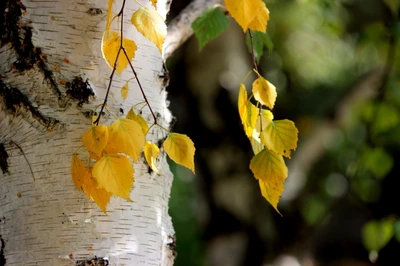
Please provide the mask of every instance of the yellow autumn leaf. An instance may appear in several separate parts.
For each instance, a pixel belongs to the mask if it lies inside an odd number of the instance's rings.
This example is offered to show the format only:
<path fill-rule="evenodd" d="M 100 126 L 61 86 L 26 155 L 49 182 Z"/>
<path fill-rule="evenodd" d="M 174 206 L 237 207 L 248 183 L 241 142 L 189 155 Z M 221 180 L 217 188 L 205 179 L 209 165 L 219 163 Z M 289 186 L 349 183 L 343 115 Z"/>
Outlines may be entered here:
<path fill-rule="evenodd" d="M 126 99 L 128 95 L 128 91 L 129 89 L 128 85 L 128 81 L 121 89 L 121 96 L 123 100 L 127 100 Z"/>
<path fill-rule="evenodd" d="M 172 160 L 178 164 L 182 165 L 186 167 L 194 172 L 195 172 L 194 165 L 194 157 L 195 149 L 194 144 L 191 139 L 187 136 L 183 134 L 174 133 L 170 133 L 165 141 L 164 140 L 163 146 L 165 151 Z"/>
<path fill-rule="evenodd" d="M 257 9 L 259 10 L 257 14 L 250 24 L 248 26 L 249 29 L 251 30 L 255 30 L 266 33 L 267 23 L 269 19 L 269 11 L 264 2 L 261 1 L 261 4 L 259 8 Z"/>
<path fill-rule="evenodd" d="M 71 171 L 72 179 L 75 185 L 78 189 L 83 191 L 84 180 L 85 176 L 89 171 L 85 166 L 76 153 L 74 155 L 73 153 L 71 164 Z"/>
<path fill-rule="evenodd" d="M 252 91 L 254 95 L 254 97 L 257 101 L 271 109 L 273 109 L 277 95 L 275 86 L 262 77 L 260 76 L 253 82 L 252 87 Z"/>
<path fill-rule="evenodd" d="M 106 26 L 106 30 L 109 30 L 113 17 L 112 7 L 113 5 L 114 0 L 108 0 L 107 13 Z"/>
<path fill-rule="evenodd" d="M 157 0 L 151 0 L 151 2 L 154 7 L 155 8 L 156 8 L 157 2 Z"/>
<path fill-rule="evenodd" d="M 147 121 L 140 115 L 135 113 L 133 110 L 133 108 L 131 108 L 128 112 L 126 116 L 126 119 L 129 119 L 135 121 L 141 126 L 142 130 L 144 136 L 146 136 L 147 132 L 149 128 Z"/>
<path fill-rule="evenodd" d="M 238 102 L 238 107 L 239 113 L 242 123 L 243 125 L 244 123 L 244 119 L 246 111 L 248 98 L 247 93 L 247 91 L 245 86 L 242 82 L 240 85 L 239 91 Z"/>
<path fill-rule="evenodd" d="M 242 28 L 244 32 L 248 29 L 249 25 L 254 19 L 257 15 L 261 6 L 262 0 L 225 0 L 225 5 L 227 9 L 230 14 L 237 22 Z"/>
<path fill-rule="evenodd" d="M 144 152 L 145 158 L 148 164 L 152 170 L 158 174 L 160 174 L 157 168 L 156 163 L 157 162 L 156 160 L 160 152 L 159 148 L 153 143 L 148 141 L 146 141 L 144 148 Z"/>
<path fill-rule="evenodd" d="M 253 104 L 249 101 L 248 102 L 246 106 L 245 117 L 245 122 L 244 126 L 245 132 L 248 138 L 252 138 L 251 137 L 253 134 L 253 130 L 255 129 L 258 115 L 259 115 L 259 108 L 258 108 Z"/>
<path fill-rule="evenodd" d="M 94 153 L 100 157 L 101 153 L 106 145 L 108 141 L 108 131 L 107 126 L 102 125 L 100 126 L 93 126 L 83 135 L 81 139 L 84 145 L 89 151 Z"/>
<path fill-rule="evenodd" d="M 294 123 L 289 120 L 285 119 L 283 120 L 272 121 L 261 133 L 260 139 L 263 144 L 269 149 L 274 151 L 279 154 L 283 155 L 286 157 L 290 158 L 291 154 L 291 150 L 295 150 L 297 147 L 298 135 L 298 131 Z"/>
<path fill-rule="evenodd" d="M 97 161 L 101 159 L 102 158 L 102 154 L 101 156 L 96 154 L 96 153 L 89 151 L 89 154 L 90 158 L 91 158 Z"/>
<path fill-rule="evenodd" d="M 287 177 L 288 171 L 282 156 L 274 152 L 267 149 L 263 149 L 262 151 L 255 155 L 252 159 L 250 163 L 250 167 L 256 179 L 259 180 L 262 194 L 267 200 L 278 212 L 277 207 L 278 202 L 281 195 L 284 190 L 284 181 Z"/>
<path fill-rule="evenodd" d="M 142 7 L 132 14 L 131 22 L 137 29 L 141 34 L 155 44 L 158 48 L 161 54 L 162 52 L 162 48 L 167 32 L 167 27 L 162 16 L 155 10 L 147 7 Z"/>
<path fill-rule="evenodd" d="M 134 121 L 129 119 L 122 118 L 113 122 L 109 127 L 109 140 L 104 150 L 107 154 L 124 153 L 130 156 L 136 163 L 143 147 L 145 138 L 141 127 L 138 123 Z"/>
<path fill-rule="evenodd" d="M 101 188 L 93 177 L 89 170 L 85 176 L 83 189 L 86 195 L 97 204 L 104 213 L 106 213 L 106 207 L 108 203 L 110 200 L 112 194 L 106 191 L 105 189 Z"/>
<path fill-rule="evenodd" d="M 96 162 L 93 166 L 92 170 L 92 174 L 95 179 L 99 185 L 101 187 L 108 192 L 125 199 L 131 202 L 130 196 L 130 192 L 133 187 L 133 183 L 134 179 L 133 177 L 134 171 L 131 161 L 123 155 L 105 155 L 102 159 Z"/>
<path fill-rule="evenodd" d="M 113 69 L 118 55 L 118 60 L 116 64 L 116 72 L 120 74 L 128 65 L 130 61 L 134 58 L 135 52 L 137 48 L 135 42 L 126 38 L 123 38 L 122 45 L 125 49 L 129 58 L 129 62 L 122 50 L 120 52 L 121 42 L 121 37 L 115 32 L 111 30 L 106 30 L 103 34 L 102 43 L 101 45 L 103 57 L 106 61 L 109 66 Z"/>

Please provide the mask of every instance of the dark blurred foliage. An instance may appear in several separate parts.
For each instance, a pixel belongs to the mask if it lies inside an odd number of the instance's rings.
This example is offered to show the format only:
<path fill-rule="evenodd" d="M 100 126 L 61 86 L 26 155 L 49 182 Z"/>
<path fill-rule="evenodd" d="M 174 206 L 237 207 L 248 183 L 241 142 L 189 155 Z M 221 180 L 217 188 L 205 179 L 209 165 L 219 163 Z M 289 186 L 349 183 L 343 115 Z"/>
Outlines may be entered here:
<path fill-rule="evenodd" d="M 251 67 L 251 58 L 246 48 L 244 34 L 232 20 L 228 31 L 199 51 L 196 38 L 192 38 L 177 51 L 167 62 L 170 73 L 169 98 L 171 111 L 176 118 L 173 131 L 190 135 L 196 146 L 195 162 L 196 176 L 181 167 L 171 164 L 175 176 L 170 204 L 170 211 L 176 231 L 178 255 L 175 266 L 253 266 L 266 265 L 282 266 L 341 265 L 399 265 L 400 213 L 400 73 L 399 47 L 400 29 L 399 13 L 400 0 L 271 0 L 267 2 L 271 18 L 267 29 L 275 48 L 264 52 L 259 65 L 260 73 L 278 88 L 278 98 L 274 110 L 275 119 L 294 120 L 300 132 L 298 148 L 288 162 L 289 176 L 285 184 L 285 191 L 278 206 L 283 216 L 279 215 L 261 195 L 258 185 L 248 166 L 253 153 L 242 128 L 237 109 L 237 97 L 239 84 Z M 396 225 L 388 240 L 378 243 L 381 232 L 364 230 L 366 223 L 373 220 L 378 222 L 389 219 Z M 170 17 L 176 15 L 188 2 L 181 0 L 173 0 Z M 378 247 L 380 253 L 368 251 L 368 240 Z"/>

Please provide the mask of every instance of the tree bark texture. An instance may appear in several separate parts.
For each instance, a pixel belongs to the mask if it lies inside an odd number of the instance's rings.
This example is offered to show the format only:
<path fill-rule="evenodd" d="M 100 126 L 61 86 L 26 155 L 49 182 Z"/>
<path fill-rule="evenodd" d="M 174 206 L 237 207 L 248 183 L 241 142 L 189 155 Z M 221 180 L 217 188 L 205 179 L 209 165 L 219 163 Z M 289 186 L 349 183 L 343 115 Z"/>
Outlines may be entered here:
<path fill-rule="evenodd" d="M 81 144 L 80 137 L 90 128 L 92 111 L 103 102 L 111 71 L 102 58 L 100 46 L 107 10 L 107 1 L 93 0 L 62 0 L 36 1 L 2 0 L 0 4 L 0 34 L 0 140 L 0 265 L 53 265 L 172 265 L 174 255 L 171 249 L 174 233 L 168 213 L 168 203 L 172 178 L 163 151 L 159 161 L 160 177 L 150 171 L 142 157 L 135 166 L 135 184 L 131 193 L 132 203 L 112 196 L 106 214 L 73 185 L 70 173 L 71 156 Z M 162 57 L 155 45 L 149 42 L 130 25 L 130 16 L 140 6 L 133 1 L 126 1 L 123 36 L 134 40 L 138 47 L 133 63 L 152 107 L 158 117 L 158 122 L 165 127 L 169 126 L 170 114 L 167 108 L 163 62 Z M 123 102 L 119 89 L 134 75 L 126 69 L 121 75 L 115 77 L 107 104 L 109 110 L 121 117 L 135 104 L 144 101 L 135 80 L 130 81 L 128 98 Z M 166 133 L 154 127 L 149 138 L 156 143 L 166 137 Z M 158 0 L 158 11 L 165 17 L 170 4 L 162 0 Z M 107 125 L 115 118 L 106 112 L 100 122 Z M 148 108 L 143 108 L 143 117 L 153 122 Z M 118 13 L 122 0 L 114 4 L 114 12 Z M 80 156 L 83 161 L 87 162 L 87 155 L 81 149 Z M 143 5 L 150 6 L 150 1 L 142 1 Z"/>

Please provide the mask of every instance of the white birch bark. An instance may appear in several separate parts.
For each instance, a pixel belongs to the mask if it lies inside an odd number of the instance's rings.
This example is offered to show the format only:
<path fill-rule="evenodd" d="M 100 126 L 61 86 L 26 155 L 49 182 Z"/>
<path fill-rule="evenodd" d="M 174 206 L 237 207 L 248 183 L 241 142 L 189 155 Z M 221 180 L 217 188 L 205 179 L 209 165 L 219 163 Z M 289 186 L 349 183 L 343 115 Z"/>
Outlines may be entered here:
<path fill-rule="evenodd" d="M 168 203 L 172 178 L 163 153 L 159 162 L 160 176 L 148 172 L 148 167 L 141 158 L 135 169 L 134 188 L 131 193 L 132 203 L 113 196 L 105 214 L 81 192 L 76 189 L 70 175 L 71 156 L 81 144 L 80 138 L 90 126 L 91 120 L 86 115 L 103 101 L 109 80 L 110 70 L 101 57 L 100 42 L 104 28 L 107 4 L 106 0 L 22 0 L 26 10 L 20 20 L 19 34 L 22 40 L 27 34 L 23 27 L 32 28 L 33 51 L 41 50 L 41 58 L 29 70 L 19 71 L 15 66 L 18 56 L 15 45 L 2 43 L 0 50 L 0 77 L 2 89 L 0 93 L 0 144 L 4 145 L 7 156 L 8 173 L 0 173 L 0 238 L 1 254 L 6 266 L 17 265 L 76 265 L 78 261 L 94 258 L 107 258 L 110 265 L 173 265 L 173 252 L 169 248 L 174 233 L 168 213 Z M 125 11 L 125 36 L 134 40 L 138 47 L 133 63 L 154 111 L 160 115 L 158 122 L 168 128 L 170 119 L 163 82 L 163 64 L 162 57 L 155 45 L 149 42 L 130 25 L 130 16 L 139 6 L 133 1 L 127 1 Z M 135 80 L 130 82 L 128 98 L 123 102 L 119 91 L 126 80 L 134 76 L 126 69 L 120 76 L 115 76 L 107 107 L 115 114 L 122 116 L 120 109 L 126 114 L 131 106 L 143 100 Z M 67 93 L 65 82 L 71 82 L 78 77 L 87 80 L 96 95 L 81 105 Z M 165 137 L 166 133 L 154 127 L 150 139 L 156 142 Z M 168 4 L 166 0 L 158 0 L 158 11 L 165 17 Z M 17 91 L 22 94 L 15 97 L 19 102 L 9 105 L 10 95 Z M 108 124 L 115 118 L 106 113 L 101 123 Z M 148 108 L 144 108 L 144 116 L 152 124 L 152 118 Z M 122 2 L 117 0 L 113 10 L 117 13 Z M 8 6 L 5 11 L 10 13 L 16 11 Z M 80 152 L 80 157 L 85 161 L 85 153 Z M 17 0 L 1 0 L 16 4 Z M 141 0 L 144 5 L 149 6 L 149 2 Z M 21 99 L 25 94 L 27 101 Z"/>

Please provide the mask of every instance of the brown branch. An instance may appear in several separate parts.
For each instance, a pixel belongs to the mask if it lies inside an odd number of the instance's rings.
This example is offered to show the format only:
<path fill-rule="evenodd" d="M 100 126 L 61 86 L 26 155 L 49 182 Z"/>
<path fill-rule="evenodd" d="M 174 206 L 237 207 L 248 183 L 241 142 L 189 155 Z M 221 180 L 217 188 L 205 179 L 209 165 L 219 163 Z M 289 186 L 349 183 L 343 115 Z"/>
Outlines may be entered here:
<path fill-rule="evenodd" d="M 173 53 L 176 50 L 188 39 L 193 35 L 193 31 L 191 27 L 192 22 L 208 9 L 218 4 L 222 4 L 224 0 L 194 0 L 177 15 L 168 25 L 168 30 L 164 45 L 164 60 L 168 59 Z"/>

